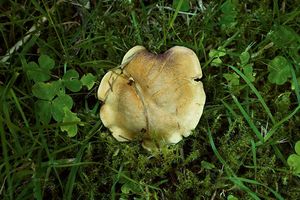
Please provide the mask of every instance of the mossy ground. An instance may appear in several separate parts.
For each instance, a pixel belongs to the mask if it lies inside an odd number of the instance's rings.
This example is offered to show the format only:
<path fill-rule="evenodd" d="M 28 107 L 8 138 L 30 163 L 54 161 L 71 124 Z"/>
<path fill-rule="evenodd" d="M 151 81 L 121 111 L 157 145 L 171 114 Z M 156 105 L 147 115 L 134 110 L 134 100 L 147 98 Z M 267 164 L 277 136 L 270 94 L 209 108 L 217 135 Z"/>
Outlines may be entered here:
<path fill-rule="evenodd" d="M 287 118 L 300 104 L 298 97 L 300 91 L 291 89 L 292 78 L 279 86 L 268 80 L 268 64 L 275 56 L 285 56 L 294 68 L 294 75 L 300 76 L 299 55 L 300 14 L 299 1 L 273 1 L 269 0 L 257 1 L 191 1 L 188 12 L 182 13 L 172 9 L 172 1 L 111 1 L 91 1 L 91 8 L 87 9 L 69 1 L 28 1 L 20 2 L 5 0 L 0 2 L 0 45 L 0 54 L 2 58 L 15 43 L 26 36 L 26 32 L 44 16 L 48 20 L 41 24 L 27 42 L 4 63 L 0 63 L 0 92 L 1 96 L 0 115 L 1 150 L 0 163 L 0 199 L 203 199 L 226 199 L 235 197 L 241 199 L 298 199 L 300 195 L 300 179 L 292 173 L 286 161 L 288 156 L 294 152 L 293 146 L 300 138 L 300 118 L 297 112 Z M 160 53 L 175 45 L 185 46 L 194 50 L 198 56 L 203 70 L 203 82 L 207 97 L 206 105 L 200 122 L 193 134 L 176 145 L 162 148 L 159 152 L 148 152 L 142 148 L 139 140 L 128 143 L 118 143 L 102 125 L 98 115 L 99 105 L 96 99 L 97 86 L 102 77 L 108 70 L 117 66 L 128 49 L 136 45 L 142 45 L 153 52 Z M 34 104 L 36 100 L 31 90 L 33 84 L 26 75 L 22 66 L 23 61 L 37 61 L 40 54 L 46 54 L 55 60 L 55 68 L 52 72 L 53 79 L 62 76 L 65 68 L 75 69 L 82 74 L 89 72 L 97 76 L 98 80 L 93 89 L 89 91 L 85 89 L 77 93 L 70 93 L 75 103 L 72 111 L 77 113 L 81 121 L 77 135 L 71 138 L 59 128 L 60 124 L 53 121 L 48 125 L 37 124 Z M 241 71 L 240 56 L 246 50 L 251 56 L 249 63 L 253 63 L 253 81 L 248 82 L 235 72 L 232 66 Z M 209 51 L 219 48 L 225 49 L 224 56 L 220 57 L 222 63 L 218 66 L 213 66 Z M 266 142 L 261 143 L 255 132 L 263 135 L 277 125 L 275 131 Z M 285 27 L 283 31 L 276 35 L 277 27 Z M 264 101 L 268 109 L 262 105 Z M 290 37 L 291 31 L 295 38 Z M 258 91 L 259 97 L 253 87 Z"/>

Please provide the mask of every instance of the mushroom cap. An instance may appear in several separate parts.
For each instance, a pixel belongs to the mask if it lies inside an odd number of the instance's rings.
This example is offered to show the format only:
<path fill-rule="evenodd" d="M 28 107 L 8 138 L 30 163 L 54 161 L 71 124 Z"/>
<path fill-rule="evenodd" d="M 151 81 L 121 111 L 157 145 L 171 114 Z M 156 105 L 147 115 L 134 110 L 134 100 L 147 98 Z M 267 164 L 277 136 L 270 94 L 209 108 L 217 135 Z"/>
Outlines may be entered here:
<path fill-rule="evenodd" d="M 182 138 L 182 136 L 186 137 L 190 135 L 192 130 L 196 127 L 202 114 L 206 98 L 202 83 L 200 80 L 202 73 L 199 61 L 195 53 L 186 47 L 176 46 L 166 51 L 165 53 L 157 55 L 149 52 L 142 46 L 135 46 L 126 53 L 123 59 L 121 67 L 108 72 L 103 78 L 98 89 L 98 98 L 104 103 L 100 110 L 100 116 L 103 123 L 112 133 L 115 138 L 119 141 L 126 141 L 134 139 L 136 137 L 142 137 L 143 141 L 143 146 L 148 149 L 151 149 L 161 145 L 160 143 L 178 143 Z"/>

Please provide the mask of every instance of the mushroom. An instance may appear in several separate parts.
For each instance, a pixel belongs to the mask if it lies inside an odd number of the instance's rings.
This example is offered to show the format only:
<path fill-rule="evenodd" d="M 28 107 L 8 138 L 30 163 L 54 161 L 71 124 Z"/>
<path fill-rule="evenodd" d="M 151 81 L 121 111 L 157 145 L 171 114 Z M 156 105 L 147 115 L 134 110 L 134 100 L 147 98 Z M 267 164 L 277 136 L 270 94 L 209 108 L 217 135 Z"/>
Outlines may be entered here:
<path fill-rule="evenodd" d="M 103 102 L 100 112 L 100 117 L 104 125 L 111 131 L 113 136 L 119 141 L 129 141 L 138 137 L 142 138 L 143 142 L 143 147 L 149 150 L 160 146 L 164 143 L 169 144 L 174 144 L 179 142 L 182 138 L 190 135 L 192 130 L 196 128 L 202 114 L 206 98 L 202 83 L 200 80 L 202 73 L 199 61 L 195 53 L 186 47 L 176 46 L 166 51 L 165 53 L 157 55 L 149 52 L 142 46 L 135 46 L 128 51 L 125 55 L 120 66 L 106 73 L 101 82 L 97 94 L 99 100 Z"/>

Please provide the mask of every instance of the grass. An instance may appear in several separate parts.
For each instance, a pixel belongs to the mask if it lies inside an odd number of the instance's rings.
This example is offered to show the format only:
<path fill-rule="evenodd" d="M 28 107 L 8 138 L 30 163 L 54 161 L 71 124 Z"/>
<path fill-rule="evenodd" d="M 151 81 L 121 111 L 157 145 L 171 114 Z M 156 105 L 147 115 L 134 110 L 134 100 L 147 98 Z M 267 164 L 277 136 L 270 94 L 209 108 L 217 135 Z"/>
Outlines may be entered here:
<path fill-rule="evenodd" d="M 178 0 L 175 8 L 172 1 L 111 1 L 91 1 L 90 8 L 70 1 L 26 1 L 22 4 L 15 1 L 7 0 L 0 2 L 0 137 L 0 199 L 189 199 L 226 199 L 235 197 L 239 199 L 297 199 L 300 195 L 300 179 L 293 172 L 286 162 L 288 156 L 294 152 L 294 145 L 300 138 L 300 92 L 299 88 L 300 66 L 300 26 L 300 10 L 297 2 L 277 1 L 202 1 L 190 1 L 188 11 L 182 11 L 180 6 L 187 0 Z M 124 54 L 135 45 L 143 45 L 152 52 L 160 53 L 176 45 L 185 46 L 195 51 L 200 61 L 203 72 L 203 83 L 207 97 L 203 115 L 194 133 L 179 143 L 151 153 L 143 149 L 138 140 L 127 143 L 117 142 L 102 124 L 99 115 L 99 103 L 96 98 L 96 91 L 102 77 L 109 70 L 119 65 Z M 24 66 L 31 61 L 37 62 L 41 54 L 47 55 L 55 61 L 55 66 L 50 75 L 50 81 L 58 80 L 70 69 L 75 69 L 81 76 L 90 73 L 97 77 L 96 83 L 92 89 L 83 88 L 78 92 L 65 91 L 72 97 L 74 104 L 71 110 L 80 118 L 80 122 L 57 122 L 52 119 L 49 123 L 43 124 L 38 121 L 35 104 L 38 99 L 32 93 L 33 81 L 28 77 Z M 274 71 L 270 63 L 276 56 L 283 56 L 289 65 L 288 74 L 280 70 L 287 66 L 280 66 L 279 71 Z M 60 130 L 62 125 L 78 125 L 78 131 L 75 137 L 69 137 L 67 133 Z M 20 45 L 12 54 L 6 55 L 18 41 Z M 278 80 L 274 80 L 270 75 L 272 69 Z M 281 84 L 277 84 L 280 78 L 287 79 Z"/>

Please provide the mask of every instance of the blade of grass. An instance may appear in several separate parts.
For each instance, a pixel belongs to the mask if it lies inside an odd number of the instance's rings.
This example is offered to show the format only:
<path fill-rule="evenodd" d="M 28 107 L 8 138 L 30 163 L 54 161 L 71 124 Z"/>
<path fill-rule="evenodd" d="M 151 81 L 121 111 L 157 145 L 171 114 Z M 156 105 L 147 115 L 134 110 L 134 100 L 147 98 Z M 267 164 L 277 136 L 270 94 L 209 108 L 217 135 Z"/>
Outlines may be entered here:
<path fill-rule="evenodd" d="M 283 200 L 285 199 L 281 196 L 281 195 L 271 188 L 254 180 L 243 178 L 238 177 L 237 179 L 241 180 L 240 181 L 252 184 L 259 185 L 265 187 L 273 193 L 276 198 L 276 199 Z"/>
<path fill-rule="evenodd" d="M 111 199 L 114 200 L 116 199 L 116 185 L 119 181 L 123 167 L 122 164 L 117 172 L 117 175 L 115 179 L 113 185 L 112 183 L 111 192 Z"/>
<path fill-rule="evenodd" d="M 75 184 L 76 176 L 80 166 L 76 165 L 74 166 L 72 166 L 69 174 L 65 189 L 63 197 L 63 199 L 71 200 L 72 198 L 72 194 Z M 83 144 L 77 154 L 75 161 L 73 162 L 78 163 L 81 161 L 83 153 L 86 147 L 86 144 Z"/>
<path fill-rule="evenodd" d="M 300 9 L 298 6 L 298 8 L 287 15 L 289 17 L 285 20 L 287 21 L 284 21 L 283 25 L 287 24 L 288 22 L 293 21 L 299 14 L 300 16 Z"/>
<path fill-rule="evenodd" d="M 259 139 L 259 143 L 257 144 L 264 144 L 265 142 L 265 138 L 263 137 L 250 118 L 250 117 L 239 102 L 236 97 L 232 95 L 232 97 L 234 101 L 240 110 L 247 122 Z M 280 160 L 285 164 L 286 164 L 286 160 L 285 158 L 278 147 L 275 145 L 271 145 L 275 152 L 275 153 Z"/>
<path fill-rule="evenodd" d="M 39 36 L 39 31 L 36 31 L 40 24 L 44 23 L 47 19 L 44 17 L 42 17 L 38 22 L 38 23 L 33 25 L 21 40 L 18 41 L 14 46 L 10 48 L 4 57 L 2 57 L 1 62 L 5 63 L 11 56 L 16 51 L 21 47 L 29 40 L 32 35 L 33 34 L 37 36 Z"/>
<path fill-rule="evenodd" d="M 295 92 L 297 99 L 299 106 L 300 104 L 300 91 L 298 82 L 296 74 L 293 66 L 291 65 L 290 64 L 290 68 L 292 76 L 292 80 L 295 88 Z"/>
<path fill-rule="evenodd" d="M 271 120 L 273 124 L 276 124 L 276 121 L 267 105 L 266 104 L 263 98 L 259 92 L 251 82 L 240 70 L 235 67 L 229 65 L 230 68 L 234 70 L 237 74 L 243 78 L 247 84 L 251 89 L 257 97 L 263 107 Z"/>
<path fill-rule="evenodd" d="M 233 116 L 233 118 L 237 119 L 238 117 L 236 113 L 225 101 L 221 100 L 221 101 L 223 104 Z"/>
<path fill-rule="evenodd" d="M 82 162 L 72 163 L 68 162 L 71 164 L 69 164 L 55 163 L 58 161 L 48 161 L 50 162 L 42 163 L 42 165 L 45 165 L 57 168 L 66 168 L 76 166 L 92 165 L 98 165 L 96 164 L 100 165 L 99 164 L 98 162 Z"/>
<path fill-rule="evenodd" d="M 58 1 L 49 9 L 46 5 L 45 1 L 43 0 L 41 1 L 42 3 L 43 4 L 39 3 L 35 0 L 31 0 L 31 1 L 36 9 L 40 11 L 44 16 L 42 19 L 46 21 L 47 19 L 49 22 L 52 26 L 56 34 L 61 47 L 63 51 L 67 58 L 68 53 L 65 49 L 65 45 L 64 47 L 63 42 L 59 33 L 56 27 L 57 27 L 56 24 L 53 19 L 51 15 L 55 10 L 55 9 L 59 4 L 63 2 L 64 1 Z M 41 7 L 42 4 L 45 10 Z M 47 18 L 46 17 L 47 15 Z"/>
<path fill-rule="evenodd" d="M 219 161 L 223 164 L 226 170 L 225 170 L 228 176 L 229 181 L 230 180 L 241 189 L 249 194 L 253 199 L 260 200 L 260 198 L 254 193 L 256 192 L 251 191 L 251 189 L 244 185 L 242 181 L 240 181 L 236 175 L 226 162 L 221 156 L 218 151 L 214 143 L 211 132 L 210 128 L 208 128 L 207 132 L 209 139 L 210 144 L 214 153 L 217 157 Z"/>
<path fill-rule="evenodd" d="M 47 144 L 47 141 L 44 134 L 45 134 L 45 131 L 43 129 L 39 129 L 39 136 L 41 139 L 41 146 L 45 151 L 49 160 L 49 163 L 53 163 L 55 158 L 55 155 L 50 153 L 50 151 Z M 51 165 L 47 168 L 44 184 L 46 184 L 46 182 L 48 179 L 50 173 L 52 169 L 54 169 L 53 170 L 61 188 L 63 191 L 63 185 L 60 177 L 58 172 L 57 172 L 56 168 Z M 42 162 L 39 167 L 42 168 L 44 167 Z M 42 194 L 44 194 L 44 191 L 42 191 Z"/>
<path fill-rule="evenodd" d="M 173 15 L 171 21 L 169 22 L 169 26 L 168 30 L 171 30 L 169 29 L 173 28 L 174 23 L 177 17 L 180 10 L 181 6 L 183 2 L 183 0 L 181 0 L 179 1 L 174 14 Z"/>
<path fill-rule="evenodd" d="M 33 181 L 33 192 L 34 198 L 38 200 L 42 200 L 43 199 L 42 194 L 41 179 L 41 177 L 39 171 L 41 169 L 34 167 L 34 172 L 32 177 Z"/>
<path fill-rule="evenodd" d="M 295 108 L 293 112 L 292 112 L 287 116 L 273 126 L 269 132 L 268 132 L 264 138 L 264 142 L 265 142 L 271 138 L 274 133 L 275 133 L 277 129 L 281 127 L 281 125 L 293 117 L 300 109 L 300 104 L 299 106 Z"/>
<path fill-rule="evenodd" d="M 223 165 L 226 167 L 229 167 L 225 161 L 221 156 L 218 151 L 213 140 L 210 128 L 209 127 L 207 133 L 208 135 L 210 144 L 212 149 L 214 153 L 218 159 L 222 164 Z M 230 167 L 229 170 L 232 174 L 234 174 L 232 170 L 231 169 Z"/>
<path fill-rule="evenodd" d="M 254 140 L 251 140 L 251 144 L 252 156 L 254 168 L 255 174 L 254 176 L 256 181 L 257 173 L 257 163 L 256 150 L 256 146 Z"/>
<path fill-rule="evenodd" d="M 272 144 L 271 145 L 272 147 L 275 152 L 276 156 L 281 160 L 284 165 L 287 165 L 287 162 L 285 157 L 281 151 L 280 151 L 279 147 L 276 146 L 278 145 Z"/>
<path fill-rule="evenodd" d="M 4 89 L 4 92 L 3 90 L 2 95 L 0 99 L 0 102 L 2 102 L 6 99 L 8 91 L 11 89 L 9 88 L 12 88 L 14 84 L 17 79 L 17 78 L 20 74 L 16 72 L 14 73 L 13 73 L 12 77 L 11 77 L 6 86 Z"/>
<path fill-rule="evenodd" d="M 14 143 L 13 147 L 15 148 L 16 152 L 18 155 L 22 153 L 23 151 L 23 149 L 20 143 L 18 134 L 16 133 L 18 132 L 17 129 L 14 128 L 18 126 L 16 125 L 11 121 L 10 114 L 9 112 L 10 108 L 9 104 L 5 101 L 6 102 L 2 102 L 3 108 L 2 112 L 4 115 L 4 120 L 2 120 L 6 122 L 6 125 L 10 133 L 13 138 L 13 143 Z"/>
<path fill-rule="evenodd" d="M 16 107 L 20 113 L 26 127 L 30 130 L 30 127 L 27 119 L 22 108 L 18 99 L 15 93 L 12 88 L 11 88 L 9 92 L 10 92 L 11 96 L 12 96 L 15 103 Z M 32 132 L 30 131 L 31 133 L 30 134 L 32 135 Z"/>
<path fill-rule="evenodd" d="M 273 14 L 274 20 L 278 21 L 276 20 L 278 20 L 280 16 L 279 12 L 280 14 L 278 4 L 278 0 L 273 0 Z"/>
<path fill-rule="evenodd" d="M 254 86 L 250 81 L 241 71 L 236 68 L 232 66 L 228 66 L 231 68 L 239 75 L 245 80 L 248 85 L 252 90 L 258 98 L 260 102 L 269 116 L 274 126 L 272 128 L 263 139 L 263 141 L 262 143 L 266 142 L 275 132 L 279 126 L 289 119 L 290 118 L 295 114 L 296 114 L 298 110 L 297 108 L 288 116 L 279 122 L 277 124 L 274 118 L 264 100 L 260 94 Z M 275 153 L 280 160 L 285 164 L 286 164 L 286 160 L 284 156 L 276 145 L 272 145 L 273 150 L 274 148 Z"/>
<path fill-rule="evenodd" d="M 3 119 L 1 115 L 0 116 L 0 126 L 1 142 L 3 158 L 5 166 L 5 172 L 6 176 L 7 184 L 8 195 L 10 199 L 13 199 L 13 183 L 12 178 L 10 173 L 11 169 L 11 166 L 9 162 L 9 158 L 7 146 L 7 142 L 4 129 Z"/>
<path fill-rule="evenodd" d="M 131 16 L 134 29 L 135 28 L 137 36 L 138 42 L 140 44 L 142 44 L 142 38 L 141 38 L 139 25 L 136 18 L 136 14 L 134 10 L 131 11 Z"/>
<path fill-rule="evenodd" d="M 26 184 L 22 191 L 21 191 L 17 194 L 15 195 L 17 195 L 15 199 L 12 200 L 21 200 L 30 199 L 34 199 L 32 192 L 33 184 L 33 182 L 29 182 L 31 183 Z"/>
<path fill-rule="evenodd" d="M 85 144 L 89 140 L 96 134 L 98 133 L 98 129 L 101 129 L 102 126 L 99 126 L 103 123 L 100 121 L 98 121 L 89 132 L 86 137 L 83 141 L 79 142 L 76 143 L 62 148 L 52 152 L 52 154 L 58 154 L 58 153 L 66 151 L 75 147 L 81 145 Z"/>
<path fill-rule="evenodd" d="M 242 190 L 247 192 L 252 198 L 256 200 L 260 200 L 260 199 L 254 192 L 249 189 L 251 188 L 249 188 L 243 184 L 243 182 L 237 177 L 229 177 L 227 178 Z"/>
<path fill-rule="evenodd" d="M 78 170 L 81 165 L 73 165 L 69 174 L 68 179 L 66 186 L 66 188 L 64 194 L 64 199 L 72 199 L 72 193 L 76 177 Z M 96 134 L 100 124 L 102 123 L 100 122 L 98 122 L 89 132 L 87 135 L 87 136 L 84 141 L 80 142 L 77 143 L 81 145 L 81 146 L 80 150 L 78 152 L 75 160 L 74 163 L 80 163 L 80 161 L 82 157 L 84 151 L 87 146 L 87 143 L 90 138 L 93 137 L 94 134 Z M 58 153 L 58 151 L 54 152 L 52 153 Z M 98 123 L 98 127 L 97 125 Z M 60 150 L 59 152 L 61 152 Z"/>
<path fill-rule="evenodd" d="M 264 139 L 262 135 L 258 129 L 257 128 L 252 121 L 250 117 L 239 102 L 237 98 L 233 95 L 232 96 L 232 97 L 235 103 L 248 123 L 250 127 L 253 131 L 259 140 L 262 142 L 264 141 Z"/>
<path fill-rule="evenodd" d="M 162 190 L 158 187 L 157 187 L 143 183 L 141 183 L 131 178 L 123 173 L 121 173 L 123 172 L 119 170 L 119 171 L 109 166 L 106 166 L 116 173 L 118 173 L 119 177 L 122 177 L 129 181 L 134 183 L 134 184 L 146 187 L 148 187 L 155 190 L 161 191 Z"/>
<path fill-rule="evenodd" d="M 5 88 L 0 99 L 0 105 L 2 105 L 1 110 L 0 110 L 3 115 L 4 112 L 4 115 L 2 119 L 2 121 L 5 121 L 7 126 L 11 133 L 14 138 L 14 141 L 17 153 L 23 152 L 22 148 L 19 141 L 19 138 L 16 133 L 16 129 L 13 127 L 19 127 L 13 124 L 10 119 L 9 109 L 9 105 L 7 101 L 6 100 L 9 93 L 9 92 L 13 86 L 19 75 L 19 73 L 13 73 L 13 74 Z"/>

